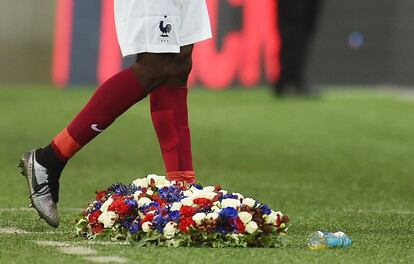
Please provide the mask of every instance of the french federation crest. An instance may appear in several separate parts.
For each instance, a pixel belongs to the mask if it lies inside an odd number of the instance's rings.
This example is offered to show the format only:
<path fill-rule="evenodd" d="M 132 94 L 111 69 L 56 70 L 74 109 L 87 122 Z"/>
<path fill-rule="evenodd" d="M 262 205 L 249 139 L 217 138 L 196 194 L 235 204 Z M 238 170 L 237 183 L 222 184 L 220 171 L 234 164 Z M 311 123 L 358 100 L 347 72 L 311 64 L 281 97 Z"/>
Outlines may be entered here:
<path fill-rule="evenodd" d="M 168 23 L 166 19 L 167 19 L 167 15 L 164 16 L 165 19 L 160 21 L 159 28 L 161 32 L 161 35 L 159 35 L 163 38 L 167 38 L 170 37 L 170 32 L 171 34 L 172 28 L 173 28 L 171 23 Z"/>

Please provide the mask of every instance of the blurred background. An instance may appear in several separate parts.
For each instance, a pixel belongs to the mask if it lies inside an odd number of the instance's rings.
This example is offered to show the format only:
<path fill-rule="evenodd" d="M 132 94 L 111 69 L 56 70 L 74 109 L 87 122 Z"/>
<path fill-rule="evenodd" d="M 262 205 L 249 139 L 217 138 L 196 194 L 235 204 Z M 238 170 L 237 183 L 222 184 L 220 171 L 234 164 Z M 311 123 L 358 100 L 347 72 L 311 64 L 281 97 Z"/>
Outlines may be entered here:
<path fill-rule="evenodd" d="M 76 85 L 90 85 L 102 81 L 123 66 L 127 66 L 131 61 L 121 62 L 113 28 L 112 1 L 90 0 L 40 0 L 36 1 L 24 0 L 15 1 L 7 0 L 0 0 L 0 83 L 34 83 L 43 84 L 52 83 L 59 86 Z M 412 13 L 414 2 L 409 0 L 390 1 L 386 0 L 368 1 L 350 1 L 330 0 L 323 3 L 308 58 L 309 63 L 305 75 L 312 84 L 338 85 L 391 84 L 410 86 L 414 83 L 414 74 L 410 73 L 414 66 L 414 23 Z M 276 1 L 270 0 L 231 0 L 208 0 L 215 38 L 200 45 L 195 54 L 197 62 L 192 77 L 192 82 L 214 89 L 224 89 L 234 84 L 245 86 L 253 86 L 273 81 L 278 78 L 280 71 L 278 56 L 280 49 L 280 36 L 277 26 Z M 208 66 L 213 63 L 216 65 L 215 70 Z"/>

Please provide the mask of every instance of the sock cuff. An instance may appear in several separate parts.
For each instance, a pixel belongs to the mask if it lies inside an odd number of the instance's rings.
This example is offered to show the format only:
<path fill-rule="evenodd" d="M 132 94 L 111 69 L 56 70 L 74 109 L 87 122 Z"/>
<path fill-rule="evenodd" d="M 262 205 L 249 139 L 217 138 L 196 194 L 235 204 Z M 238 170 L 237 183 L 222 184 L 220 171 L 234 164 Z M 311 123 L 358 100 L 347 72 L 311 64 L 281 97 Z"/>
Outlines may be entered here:
<path fill-rule="evenodd" d="M 63 131 L 62 131 L 53 139 L 51 144 L 54 149 L 57 153 L 60 158 L 63 158 L 63 160 L 67 160 L 69 159 L 77 152 L 83 147 L 75 141 L 69 133 L 66 127 Z"/>
<path fill-rule="evenodd" d="M 174 181 L 185 182 L 192 184 L 196 182 L 195 172 L 193 171 L 170 171 L 172 172 L 167 172 L 167 179 L 171 181 L 176 180 Z"/>

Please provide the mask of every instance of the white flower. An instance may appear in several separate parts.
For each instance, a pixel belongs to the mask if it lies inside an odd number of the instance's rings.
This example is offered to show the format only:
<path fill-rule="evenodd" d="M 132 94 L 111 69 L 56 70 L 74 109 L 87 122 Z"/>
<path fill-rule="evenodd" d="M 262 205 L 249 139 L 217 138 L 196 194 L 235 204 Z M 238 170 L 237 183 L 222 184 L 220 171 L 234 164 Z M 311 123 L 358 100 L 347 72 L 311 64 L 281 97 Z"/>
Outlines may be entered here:
<path fill-rule="evenodd" d="M 263 220 L 264 219 L 266 224 L 270 224 L 275 225 L 277 218 L 277 213 L 272 210 L 270 214 L 268 215 L 264 214 L 263 216 Z"/>
<path fill-rule="evenodd" d="M 246 224 L 245 229 L 247 233 L 251 234 L 257 231 L 258 227 L 257 223 L 254 221 L 250 221 L 250 222 Z"/>
<path fill-rule="evenodd" d="M 229 207 L 238 208 L 236 207 L 240 206 L 240 201 L 237 199 L 223 199 L 221 202 L 221 207 L 224 208 Z"/>
<path fill-rule="evenodd" d="M 176 211 L 180 210 L 181 206 L 182 208 L 182 203 L 178 202 L 174 202 L 172 205 L 172 208 L 171 206 L 170 211 Z"/>
<path fill-rule="evenodd" d="M 138 215 L 141 219 L 145 217 L 144 213 L 142 213 L 139 209 L 138 211 Z"/>
<path fill-rule="evenodd" d="M 146 178 L 141 178 L 143 179 L 137 179 L 134 181 L 133 182 L 134 185 L 138 187 L 144 188 L 148 187 L 147 180 Z"/>
<path fill-rule="evenodd" d="M 163 230 L 163 233 L 166 238 L 169 239 L 173 238 L 176 232 L 177 232 L 177 227 L 176 229 L 177 224 L 174 222 L 171 221 L 167 223 Z"/>
<path fill-rule="evenodd" d="M 109 206 L 111 205 L 114 200 L 110 197 L 110 198 L 103 203 L 100 209 L 102 212 L 106 212 L 107 211 Z"/>
<path fill-rule="evenodd" d="M 216 220 L 219 216 L 219 214 L 215 212 L 211 212 L 213 213 L 210 213 L 206 215 L 205 220 L 210 222 Z"/>
<path fill-rule="evenodd" d="M 212 199 L 218 194 L 214 192 L 205 191 L 203 190 L 195 193 L 191 196 L 193 199 L 200 198 L 206 198 L 211 200 Z"/>
<path fill-rule="evenodd" d="M 150 189 L 148 189 L 146 193 L 148 195 L 153 195 L 154 192 Z"/>
<path fill-rule="evenodd" d="M 183 193 L 184 196 L 189 197 L 193 195 L 193 192 L 190 190 L 184 190 Z"/>
<path fill-rule="evenodd" d="M 148 187 L 151 183 L 151 179 L 153 179 L 157 188 L 162 188 L 167 186 L 171 186 L 171 183 L 167 180 L 165 176 L 159 176 L 155 174 L 151 174 L 147 176 L 147 181 Z"/>
<path fill-rule="evenodd" d="M 98 218 L 98 221 L 103 224 L 104 224 L 104 228 L 111 228 L 114 224 L 117 219 L 118 215 L 115 212 L 111 211 L 105 211 L 107 212 L 103 212 Z"/>
<path fill-rule="evenodd" d="M 252 215 L 250 213 L 246 212 L 239 212 L 238 215 L 241 221 L 245 224 L 246 224 L 252 220 Z"/>
<path fill-rule="evenodd" d="M 152 202 L 149 198 L 145 197 L 143 197 L 139 199 L 138 202 L 138 208 L 140 208 Z"/>
<path fill-rule="evenodd" d="M 283 216 L 283 214 L 279 211 L 277 211 L 276 213 L 281 219 Z"/>
<path fill-rule="evenodd" d="M 219 207 L 215 206 L 214 205 L 211 209 L 213 213 L 220 213 L 221 209 Z"/>
<path fill-rule="evenodd" d="M 133 196 L 134 196 L 134 200 L 138 202 L 138 201 L 140 197 L 139 197 L 142 192 L 143 191 L 139 191 L 139 190 L 135 192 Z"/>
<path fill-rule="evenodd" d="M 232 195 L 236 195 L 238 198 L 239 199 L 244 199 L 244 196 L 242 194 L 238 193 L 232 193 Z"/>
<path fill-rule="evenodd" d="M 202 220 L 204 220 L 206 216 L 206 214 L 204 213 L 198 213 L 196 214 L 195 214 L 192 218 L 194 222 L 198 225 L 202 223 Z"/>
<path fill-rule="evenodd" d="M 221 194 L 226 195 L 228 192 L 225 190 L 220 190 L 219 193 L 223 193 Z"/>
<path fill-rule="evenodd" d="M 250 198 L 244 198 L 242 202 L 242 204 L 246 205 L 253 208 L 256 202 L 254 199 Z"/>
<path fill-rule="evenodd" d="M 203 191 L 206 192 L 214 192 L 215 188 L 214 186 L 207 186 L 203 188 Z"/>
<path fill-rule="evenodd" d="M 145 221 L 142 225 L 142 228 L 143 232 L 148 233 L 151 229 L 152 223 L 148 221 L 146 223 Z"/>
<path fill-rule="evenodd" d="M 203 191 L 197 188 L 193 185 L 194 186 L 191 186 L 190 190 L 194 193 L 196 193 L 201 191 Z"/>
<path fill-rule="evenodd" d="M 182 205 L 191 206 L 193 205 L 193 198 L 189 197 L 185 198 L 181 200 Z"/>

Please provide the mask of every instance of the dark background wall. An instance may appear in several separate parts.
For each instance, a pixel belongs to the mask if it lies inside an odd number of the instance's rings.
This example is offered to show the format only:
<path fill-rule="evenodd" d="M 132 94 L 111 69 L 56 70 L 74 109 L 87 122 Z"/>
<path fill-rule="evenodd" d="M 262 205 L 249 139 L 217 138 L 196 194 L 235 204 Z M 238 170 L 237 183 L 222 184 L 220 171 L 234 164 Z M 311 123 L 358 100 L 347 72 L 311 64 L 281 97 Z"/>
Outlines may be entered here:
<path fill-rule="evenodd" d="M 55 0 L 0 0 L 0 83 L 49 83 L 51 79 L 50 74 L 53 39 Z"/>
<path fill-rule="evenodd" d="M 354 0 L 350 1 L 332 0 L 325 0 L 324 7 L 320 20 L 320 26 L 313 47 L 309 61 L 308 74 L 309 79 L 315 83 L 342 84 L 362 84 L 393 83 L 405 85 L 414 85 L 414 0 L 398 0 L 394 1 L 384 0 Z M 349 44 L 349 38 L 353 32 L 359 32 L 353 34 L 354 37 L 363 36 L 364 41 L 361 47 L 357 48 L 353 47 Z"/>

